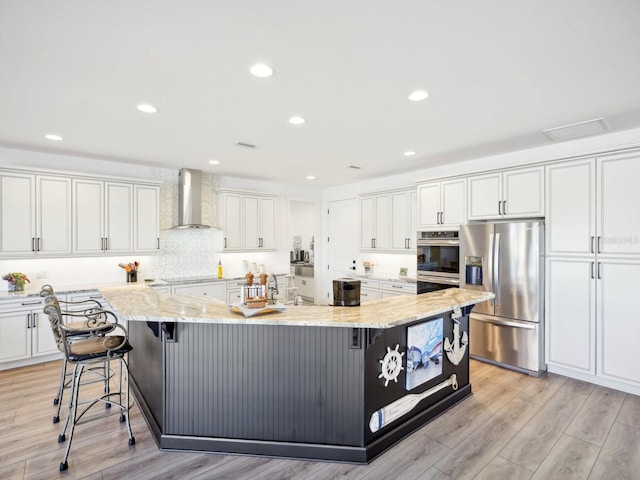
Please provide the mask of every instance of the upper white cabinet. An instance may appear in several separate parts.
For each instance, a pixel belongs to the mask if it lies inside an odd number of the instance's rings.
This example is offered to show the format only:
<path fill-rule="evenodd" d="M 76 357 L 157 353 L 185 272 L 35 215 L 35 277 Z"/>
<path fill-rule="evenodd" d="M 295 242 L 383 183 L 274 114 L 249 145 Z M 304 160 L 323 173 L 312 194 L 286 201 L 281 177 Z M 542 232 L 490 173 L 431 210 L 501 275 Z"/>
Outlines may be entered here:
<path fill-rule="evenodd" d="M 224 234 L 224 250 L 229 251 L 237 250 L 241 251 L 252 250 L 261 251 L 276 250 L 276 197 L 267 195 L 237 192 L 219 192 L 219 199 L 221 222 Z"/>
<path fill-rule="evenodd" d="M 364 195 L 360 197 L 360 244 L 361 250 L 404 253 L 415 248 L 415 241 L 417 228 L 416 219 L 417 194 L 415 189 L 411 189 Z"/>
<path fill-rule="evenodd" d="M 536 167 L 508 170 L 489 174 L 477 175 L 468 177 L 468 220 L 474 220 L 510 218 L 544 217 L 544 166 Z"/>
<path fill-rule="evenodd" d="M 159 208 L 159 186 L 134 185 L 134 233 L 135 251 L 139 252 L 143 252 L 147 251 L 151 252 L 159 250 L 159 233 L 160 229 L 159 222 L 160 215 Z"/>
<path fill-rule="evenodd" d="M 640 178 L 640 157 L 638 153 L 572 161 L 546 166 L 547 196 L 546 222 L 547 226 L 547 255 L 591 255 L 589 254 L 636 257 L 640 254 L 640 210 L 634 206 L 640 205 L 640 190 L 637 185 L 637 178 Z"/>
<path fill-rule="evenodd" d="M 64 255 L 71 253 L 71 182 L 70 178 L 42 175 L 34 175 L 0 171 L 0 252 L 5 256 Z"/>
<path fill-rule="evenodd" d="M 117 253 L 133 251 L 133 185 L 129 184 L 113 182 L 104 182 L 96 180 L 74 179 L 73 182 L 74 252 L 83 254 L 108 252 Z"/>
<path fill-rule="evenodd" d="M 419 184 L 417 188 L 418 204 L 418 228 L 423 229 L 456 229 L 462 224 L 466 224 L 466 179 L 462 178 L 453 179 Z"/>

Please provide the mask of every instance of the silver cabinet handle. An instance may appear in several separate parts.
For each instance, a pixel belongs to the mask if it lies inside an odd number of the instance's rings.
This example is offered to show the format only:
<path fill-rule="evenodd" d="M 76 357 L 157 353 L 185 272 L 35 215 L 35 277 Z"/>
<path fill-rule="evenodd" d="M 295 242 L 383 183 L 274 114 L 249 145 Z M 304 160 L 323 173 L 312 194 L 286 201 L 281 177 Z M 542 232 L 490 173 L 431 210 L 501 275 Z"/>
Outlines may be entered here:
<path fill-rule="evenodd" d="M 506 200 L 503 200 L 503 215 L 506 215 Z"/>
<path fill-rule="evenodd" d="M 404 286 L 396 285 L 392 285 L 392 288 L 398 288 L 402 289 L 403 287 Z"/>
<path fill-rule="evenodd" d="M 31 314 L 29 314 L 31 313 L 27 314 L 27 329 L 31 328 Z"/>
<path fill-rule="evenodd" d="M 600 236 L 598 236 L 597 239 L 597 253 L 602 253 L 602 248 L 601 241 L 602 237 Z"/>
<path fill-rule="evenodd" d="M 157 248 L 159 251 L 160 247 L 160 240 L 158 236 L 157 238 Z"/>
<path fill-rule="evenodd" d="M 601 262 L 598 262 L 597 265 L 597 277 L 598 279 L 602 279 L 601 272 Z"/>
<path fill-rule="evenodd" d="M 37 251 L 35 249 L 35 237 L 32 237 L 32 249 L 31 247 L 32 252 L 33 252 Z"/>
<path fill-rule="evenodd" d="M 39 301 L 35 301 L 31 302 L 21 302 L 22 307 L 23 306 L 35 305 L 39 305 L 43 302 Z"/>
<path fill-rule="evenodd" d="M 227 239 L 228 238 L 224 237 L 223 248 L 227 248 Z"/>
<path fill-rule="evenodd" d="M 371 238 L 371 243 L 370 241 L 371 245 L 371 248 L 374 248 L 374 240 L 375 239 Z"/>
<path fill-rule="evenodd" d="M 594 267 L 595 263 L 596 262 L 591 262 L 591 278 L 594 279 L 595 279 Z"/>
<path fill-rule="evenodd" d="M 441 212 L 441 222 L 439 223 L 443 224 L 445 223 L 444 220 L 444 212 Z"/>
<path fill-rule="evenodd" d="M 109 250 L 109 248 L 108 237 L 105 237 L 105 251 Z"/>
<path fill-rule="evenodd" d="M 595 236 L 591 236 L 591 247 L 590 249 L 591 253 L 595 253 Z"/>
<path fill-rule="evenodd" d="M 499 201 L 498 202 L 498 215 L 499 215 L 503 214 L 501 212 L 501 203 L 503 202 Z"/>

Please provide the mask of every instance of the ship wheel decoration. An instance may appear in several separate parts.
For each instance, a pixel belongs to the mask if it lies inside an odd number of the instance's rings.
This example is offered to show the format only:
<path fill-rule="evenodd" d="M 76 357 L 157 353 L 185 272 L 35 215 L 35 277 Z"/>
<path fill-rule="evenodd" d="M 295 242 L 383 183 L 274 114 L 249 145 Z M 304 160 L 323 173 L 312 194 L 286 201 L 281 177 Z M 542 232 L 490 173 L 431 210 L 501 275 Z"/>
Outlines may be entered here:
<path fill-rule="evenodd" d="M 402 369 L 402 356 L 405 354 L 398 351 L 399 346 L 398 343 L 393 351 L 387 346 L 387 352 L 382 360 L 378 360 L 381 364 L 381 372 L 378 378 L 385 378 L 385 388 L 391 379 L 397 383 L 397 379 Z"/>

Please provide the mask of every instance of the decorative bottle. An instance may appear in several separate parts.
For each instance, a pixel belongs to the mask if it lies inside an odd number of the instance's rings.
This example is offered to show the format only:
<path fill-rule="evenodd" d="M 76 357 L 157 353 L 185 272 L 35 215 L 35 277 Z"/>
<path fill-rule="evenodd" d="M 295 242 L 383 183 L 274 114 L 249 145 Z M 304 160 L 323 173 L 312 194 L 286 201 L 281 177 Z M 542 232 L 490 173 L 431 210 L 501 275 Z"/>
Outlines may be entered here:
<path fill-rule="evenodd" d="M 223 268 L 221 262 L 221 260 L 219 260 L 217 268 L 217 277 L 218 279 L 222 279 L 223 277 Z"/>

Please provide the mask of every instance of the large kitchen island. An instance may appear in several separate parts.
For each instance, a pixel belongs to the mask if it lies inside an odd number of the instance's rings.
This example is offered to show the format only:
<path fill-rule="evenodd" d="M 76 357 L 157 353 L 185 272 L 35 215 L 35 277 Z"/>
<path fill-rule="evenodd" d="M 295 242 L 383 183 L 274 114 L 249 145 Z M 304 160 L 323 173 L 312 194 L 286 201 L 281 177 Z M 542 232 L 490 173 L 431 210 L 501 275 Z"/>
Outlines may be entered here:
<path fill-rule="evenodd" d="M 287 311 L 251 317 L 232 312 L 226 304 L 209 298 L 163 294 L 143 285 L 134 284 L 122 287 L 107 287 L 100 289 L 122 321 L 127 320 L 133 350 L 128 357 L 133 391 L 156 441 L 161 449 L 203 451 L 365 463 L 451 406 L 470 395 L 468 343 L 468 315 L 474 304 L 490 299 L 494 294 L 460 289 L 384 299 L 357 307 L 287 306 Z"/>

